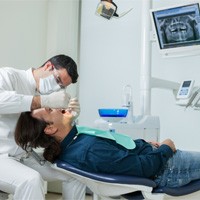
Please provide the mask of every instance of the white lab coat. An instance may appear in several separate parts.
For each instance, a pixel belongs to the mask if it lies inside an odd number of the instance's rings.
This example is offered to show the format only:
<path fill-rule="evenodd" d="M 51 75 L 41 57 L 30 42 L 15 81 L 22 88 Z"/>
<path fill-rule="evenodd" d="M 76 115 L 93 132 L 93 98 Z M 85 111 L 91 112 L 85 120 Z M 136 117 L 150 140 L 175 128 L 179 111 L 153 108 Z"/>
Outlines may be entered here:
<path fill-rule="evenodd" d="M 79 182 L 53 169 L 48 162 L 42 167 L 37 161 L 31 157 L 24 160 L 24 163 L 19 162 L 18 158 L 20 158 L 25 152 L 21 148 L 16 145 L 14 138 L 14 130 L 20 113 L 26 111 L 30 111 L 33 96 L 36 95 L 36 84 L 32 73 L 32 69 L 27 70 L 20 70 L 12 68 L 0 68 L 0 190 L 10 193 L 12 193 L 15 200 L 40 200 L 44 199 L 44 186 L 43 180 L 52 181 L 59 180 L 63 181 L 63 199 L 70 199 L 68 200 L 77 199 L 84 199 L 85 186 Z"/>

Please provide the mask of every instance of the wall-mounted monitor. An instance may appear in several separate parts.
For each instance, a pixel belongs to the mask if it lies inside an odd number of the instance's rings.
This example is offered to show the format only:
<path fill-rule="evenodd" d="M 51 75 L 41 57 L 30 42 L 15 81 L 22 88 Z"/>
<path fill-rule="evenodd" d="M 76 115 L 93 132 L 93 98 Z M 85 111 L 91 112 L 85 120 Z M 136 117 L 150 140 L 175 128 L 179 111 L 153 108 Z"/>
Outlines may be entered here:
<path fill-rule="evenodd" d="M 151 14 L 156 37 L 157 38 L 159 50 L 163 56 L 168 57 L 188 56 L 193 55 L 200 55 L 200 16 L 199 3 L 191 3 L 189 4 L 180 5 L 173 7 L 164 8 L 153 10 L 151 10 Z"/>

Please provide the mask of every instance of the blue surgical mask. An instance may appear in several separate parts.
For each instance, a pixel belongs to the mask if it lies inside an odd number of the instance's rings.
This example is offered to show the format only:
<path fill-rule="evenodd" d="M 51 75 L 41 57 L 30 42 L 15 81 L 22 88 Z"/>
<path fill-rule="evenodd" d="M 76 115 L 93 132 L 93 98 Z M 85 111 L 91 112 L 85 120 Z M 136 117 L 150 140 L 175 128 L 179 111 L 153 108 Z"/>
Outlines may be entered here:
<path fill-rule="evenodd" d="M 40 78 L 39 85 L 39 92 L 42 94 L 49 94 L 53 92 L 57 91 L 62 88 L 60 86 L 56 81 L 54 76 L 53 74 L 45 78 Z"/>

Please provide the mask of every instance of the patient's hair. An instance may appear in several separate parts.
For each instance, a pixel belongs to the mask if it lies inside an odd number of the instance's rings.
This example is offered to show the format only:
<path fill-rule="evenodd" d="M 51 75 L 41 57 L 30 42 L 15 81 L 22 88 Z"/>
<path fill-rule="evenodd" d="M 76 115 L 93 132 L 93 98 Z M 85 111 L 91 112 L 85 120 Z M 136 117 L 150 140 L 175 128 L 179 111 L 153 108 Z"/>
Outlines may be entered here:
<path fill-rule="evenodd" d="M 43 155 L 45 159 L 51 162 L 53 162 L 58 156 L 60 152 L 60 144 L 52 137 L 45 134 L 44 131 L 45 127 L 48 125 L 46 122 L 32 117 L 31 112 L 22 112 L 20 116 L 17 123 L 15 131 L 15 139 L 16 143 L 20 146 L 26 151 L 28 152 L 31 148 L 35 148 L 40 147 L 44 148 L 44 152 Z"/>

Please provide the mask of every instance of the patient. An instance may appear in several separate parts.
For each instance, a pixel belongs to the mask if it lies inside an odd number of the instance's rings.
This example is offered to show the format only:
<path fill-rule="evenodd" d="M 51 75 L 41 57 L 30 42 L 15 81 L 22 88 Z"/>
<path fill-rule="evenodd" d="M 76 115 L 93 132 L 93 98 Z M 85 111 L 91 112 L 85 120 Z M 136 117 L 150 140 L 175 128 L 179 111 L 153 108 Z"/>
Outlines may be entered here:
<path fill-rule="evenodd" d="M 15 134 L 15 140 L 23 149 L 28 150 L 29 147 L 42 147 L 45 149 L 43 154 L 46 160 L 53 162 L 57 159 L 64 161 L 80 169 L 91 172 L 115 174 L 130 175 L 154 179 L 158 186 L 178 187 L 186 184 L 195 179 L 200 179 L 200 153 L 196 152 L 189 152 L 176 150 L 174 143 L 169 139 L 168 139 L 161 143 L 148 143 L 142 139 L 134 140 L 136 145 L 135 149 L 128 149 L 112 140 L 84 134 L 77 134 L 77 126 L 72 124 L 74 116 L 71 112 L 57 109 L 42 108 L 40 109 L 29 112 L 22 113 L 17 124 Z"/>

